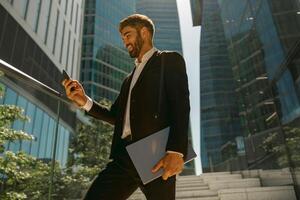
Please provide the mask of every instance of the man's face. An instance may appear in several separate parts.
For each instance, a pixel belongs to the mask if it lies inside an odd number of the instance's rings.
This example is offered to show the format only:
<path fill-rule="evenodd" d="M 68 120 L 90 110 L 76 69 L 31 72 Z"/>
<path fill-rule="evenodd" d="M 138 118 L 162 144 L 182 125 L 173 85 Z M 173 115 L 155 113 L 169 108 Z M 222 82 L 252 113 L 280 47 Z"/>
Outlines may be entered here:
<path fill-rule="evenodd" d="M 125 26 L 121 31 L 121 35 L 123 42 L 129 53 L 130 57 L 135 58 L 137 58 L 139 55 L 143 46 L 144 42 L 140 34 L 140 31 L 139 31 L 133 27 L 129 26 Z"/>

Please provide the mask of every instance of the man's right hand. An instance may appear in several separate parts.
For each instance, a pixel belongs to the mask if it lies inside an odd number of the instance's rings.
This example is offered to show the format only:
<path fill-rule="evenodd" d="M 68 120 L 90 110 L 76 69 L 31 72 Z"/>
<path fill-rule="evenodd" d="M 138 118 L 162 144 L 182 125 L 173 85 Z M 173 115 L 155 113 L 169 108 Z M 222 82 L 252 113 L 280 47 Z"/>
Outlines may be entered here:
<path fill-rule="evenodd" d="M 79 107 L 81 107 L 85 105 L 87 101 L 87 96 L 86 98 L 85 92 L 82 86 L 77 80 L 66 79 L 62 81 L 62 84 L 65 88 L 66 93 L 67 97 L 71 100 Z"/>

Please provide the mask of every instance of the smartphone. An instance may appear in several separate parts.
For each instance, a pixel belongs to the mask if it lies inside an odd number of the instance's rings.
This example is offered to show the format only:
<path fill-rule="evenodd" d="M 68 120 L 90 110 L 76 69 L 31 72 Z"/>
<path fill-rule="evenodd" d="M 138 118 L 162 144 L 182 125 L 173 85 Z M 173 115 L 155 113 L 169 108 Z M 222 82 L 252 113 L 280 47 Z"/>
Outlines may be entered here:
<path fill-rule="evenodd" d="M 67 72 L 66 72 L 64 69 L 62 74 L 63 76 L 63 80 L 67 79 L 67 80 L 71 79 Z"/>
<path fill-rule="evenodd" d="M 66 72 L 64 69 L 62 73 L 63 77 L 63 80 L 70 80 L 71 79 L 67 72 Z M 72 86 L 71 91 L 74 91 L 75 88 L 73 87 Z"/>

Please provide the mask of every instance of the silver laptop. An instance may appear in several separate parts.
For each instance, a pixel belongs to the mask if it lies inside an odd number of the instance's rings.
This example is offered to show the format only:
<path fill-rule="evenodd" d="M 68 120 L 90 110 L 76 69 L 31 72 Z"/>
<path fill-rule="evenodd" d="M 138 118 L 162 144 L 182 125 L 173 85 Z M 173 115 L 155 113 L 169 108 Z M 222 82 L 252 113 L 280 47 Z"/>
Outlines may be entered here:
<path fill-rule="evenodd" d="M 166 151 L 166 147 L 169 134 L 169 127 L 161 130 L 153 134 L 134 143 L 127 146 L 126 148 L 131 159 L 143 183 L 146 184 L 159 177 L 163 175 L 163 169 L 161 169 L 155 173 L 151 171 L 155 164 L 165 155 Z M 185 159 L 185 163 L 189 162 L 197 156 L 193 149 L 191 145 L 188 146 L 188 151 L 187 155 Z"/>

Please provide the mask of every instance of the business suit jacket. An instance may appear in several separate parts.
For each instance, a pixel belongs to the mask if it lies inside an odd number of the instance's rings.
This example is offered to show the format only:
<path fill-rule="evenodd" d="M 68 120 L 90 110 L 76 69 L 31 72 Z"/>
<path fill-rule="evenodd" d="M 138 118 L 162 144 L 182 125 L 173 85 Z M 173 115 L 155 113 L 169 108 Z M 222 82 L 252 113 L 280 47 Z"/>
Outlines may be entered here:
<path fill-rule="evenodd" d="M 162 86 L 160 86 L 160 78 L 162 65 L 161 58 L 162 52 L 156 51 L 146 64 L 131 92 L 130 113 L 130 122 L 132 137 L 132 142 L 139 140 L 165 127 L 170 126 L 170 131 L 166 149 L 172 151 L 181 152 L 185 156 L 187 152 L 189 115 L 190 109 L 188 83 L 184 61 L 181 55 L 175 52 L 163 52 L 164 56 L 164 74 Z M 117 155 L 121 145 L 121 138 L 125 117 L 126 104 L 128 99 L 128 95 L 133 72 L 123 82 L 120 93 L 116 100 L 110 109 L 101 107 L 97 102 L 93 102 L 93 105 L 88 114 L 94 117 L 108 122 L 115 125 L 110 157 L 113 158 Z M 162 88 L 162 94 L 159 107 L 159 97 L 160 87 Z"/>

